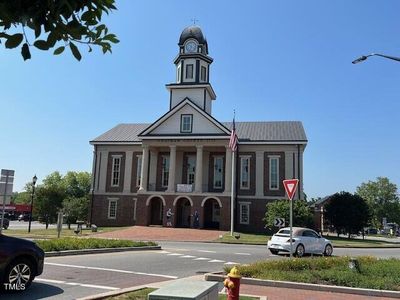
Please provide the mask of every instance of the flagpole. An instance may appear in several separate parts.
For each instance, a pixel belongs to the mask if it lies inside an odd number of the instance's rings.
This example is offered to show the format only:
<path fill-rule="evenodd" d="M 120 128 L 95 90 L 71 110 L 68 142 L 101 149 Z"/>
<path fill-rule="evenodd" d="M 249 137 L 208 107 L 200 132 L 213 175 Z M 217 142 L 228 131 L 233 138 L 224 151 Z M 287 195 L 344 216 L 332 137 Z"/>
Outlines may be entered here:
<path fill-rule="evenodd" d="M 234 169 L 235 163 L 235 151 L 232 151 L 232 169 L 231 188 L 231 233 L 230 231 L 231 236 L 233 236 L 234 226 L 234 194 L 235 188 L 234 190 L 235 184 L 235 171 L 234 173 L 235 167 Z"/>

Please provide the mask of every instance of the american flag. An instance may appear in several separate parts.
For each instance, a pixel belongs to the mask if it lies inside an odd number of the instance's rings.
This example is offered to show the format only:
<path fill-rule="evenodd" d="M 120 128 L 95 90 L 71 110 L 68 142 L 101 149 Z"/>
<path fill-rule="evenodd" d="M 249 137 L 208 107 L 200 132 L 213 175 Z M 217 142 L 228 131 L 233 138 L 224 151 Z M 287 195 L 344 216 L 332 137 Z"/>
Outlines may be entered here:
<path fill-rule="evenodd" d="M 232 150 L 234 153 L 237 149 L 237 145 L 238 139 L 236 132 L 235 125 L 235 118 L 233 118 L 233 127 L 231 133 L 229 144 L 229 146 Z"/>

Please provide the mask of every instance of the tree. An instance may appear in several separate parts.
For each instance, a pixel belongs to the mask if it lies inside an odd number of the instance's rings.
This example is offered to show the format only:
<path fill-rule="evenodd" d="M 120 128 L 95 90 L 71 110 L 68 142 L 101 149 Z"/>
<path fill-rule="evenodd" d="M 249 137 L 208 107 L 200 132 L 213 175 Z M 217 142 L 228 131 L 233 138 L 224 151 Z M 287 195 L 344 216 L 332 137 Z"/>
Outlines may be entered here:
<path fill-rule="evenodd" d="M 338 235 L 341 233 L 347 233 L 349 238 L 351 234 L 354 234 L 363 231 L 364 227 L 368 225 L 370 220 L 370 214 L 368 204 L 363 198 L 356 194 L 352 194 L 347 192 L 341 192 L 333 195 L 325 206 L 325 217 L 335 229 Z"/>
<path fill-rule="evenodd" d="M 66 222 L 68 225 L 69 230 L 70 228 L 70 224 L 76 223 L 77 220 L 86 220 L 87 216 L 88 216 L 89 202 L 89 198 L 87 196 L 76 198 L 65 198 L 62 204 L 63 208 L 63 212 L 65 213 L 66 217 Z"/>
<path fill-rule="evenodd" d="M 267 204 L 267 209 L 264 220 L 267 227 L 273 228 L 275 218 L 284 218 L 287 225 L 289 224 L 290 210 L 290 201 L 285 199 L 281 200 L 278 200 Z M 306 227 L 312 227 L 313 220 L 313 216 L 306 201 L 300 200 L 293 200 L 293 226 Z"/>
<path fill-rule="evenodd" d="M 81 60 L 81 54 L 76 44 L 86 45 L 90 53 L 92 50 L 91 46 L 97 46 L 102 48 L 103 53 L 111 52 L 111 43 L 118 43 L 119 41 L 114 34 L 108 32 L 108 28 L 100 22 L 104 13 L 108 14 L 112 11 L 116 9 L 114 0 L 92 0 L 88 1 L 74 0 L 54 0 L 50 1 L 36 0 L 14 0 L 10 1 L 4 0 L 0 0 L 0 43 L 4 40 L 5 48 L 12 49 L 18 47 L 23 43 L 21 47 L 21 53 L 24 60 L 31 59 L 30 47 L 33 46 L 41 50 L 48 50 L 57 46 L 53 53 L 57 55 L 61 54 L 67 46 L 69 47 L 73 55 L 77 60 Z"/>
<path fill-rule="evenodd" d="M 366 200 L 370 208 L 372 217 L 372 223 L 375 227 L 379 227 L 382 225 L 382 221 L 383 217 L 387 218 L 389 222 L 393 222 L 400 223 L 400 207 L 399 198 L 397 195 L 397 188 L 396 184 L 390 182 L 388 178 L 384 177 L 378 177 L 376 181 L 369 181 L 366 183 L 362 183 L 357 189 L 356 193 Z"/>

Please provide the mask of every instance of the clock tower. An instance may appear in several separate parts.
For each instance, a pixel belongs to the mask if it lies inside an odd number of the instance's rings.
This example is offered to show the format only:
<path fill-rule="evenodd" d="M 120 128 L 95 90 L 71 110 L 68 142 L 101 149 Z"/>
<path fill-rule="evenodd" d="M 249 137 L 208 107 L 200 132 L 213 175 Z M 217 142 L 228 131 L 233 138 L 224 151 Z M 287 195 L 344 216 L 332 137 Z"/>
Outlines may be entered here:
<path fill-rule="evenodd" d="M 213 59 L 208 56 L 208 43 L 199 26 L 194 25 L 186 28 L 181 33 L 178 44 L 179 48 L 179 53 L 174 61 L 176 68 L 176 82 L 165 85 L 170 93 L 170 109 L 171 109 L 187 98 L 188 98 L 207 113 L 211 115 L 211 102 L 216 99 L 215 93 L 209 81 L 209 69 Z"/>

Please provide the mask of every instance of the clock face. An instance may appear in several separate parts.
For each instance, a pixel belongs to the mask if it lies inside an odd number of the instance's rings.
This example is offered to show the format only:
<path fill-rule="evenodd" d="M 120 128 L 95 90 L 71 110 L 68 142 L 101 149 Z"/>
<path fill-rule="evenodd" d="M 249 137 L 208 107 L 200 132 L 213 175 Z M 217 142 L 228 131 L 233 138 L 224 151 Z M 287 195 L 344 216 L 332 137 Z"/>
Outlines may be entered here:
<path fill-rule="evenodd" d="M 192 41 L 188 42 L 185 46 L 186 52 L 196 52 L 197 44 L 195 42 Z"/>

